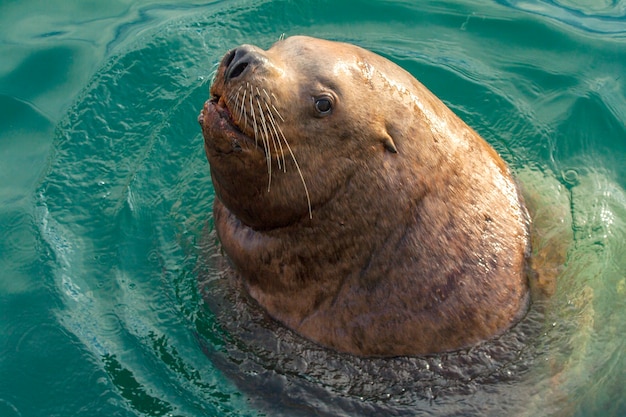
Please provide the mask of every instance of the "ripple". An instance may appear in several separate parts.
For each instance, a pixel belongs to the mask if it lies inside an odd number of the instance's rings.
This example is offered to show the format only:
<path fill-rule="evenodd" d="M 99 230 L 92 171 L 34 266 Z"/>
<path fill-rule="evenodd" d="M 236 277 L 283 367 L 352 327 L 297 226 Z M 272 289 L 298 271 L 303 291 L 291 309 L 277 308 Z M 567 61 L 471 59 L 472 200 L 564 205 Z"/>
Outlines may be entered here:
<path fill-rule="evenodd" d="M 562 172 L 562 176 L 563 180 L 567 185 L 571 187 L 575 186 L 579 184 L 579 176 L 578 172 L 574 169 L 569 169 Z"/>
<path fill-rule="evenodd" d="M 20 417 L 23 415 L 22 414 L 16 406 L 9 401 L 10 400 L 0 398 L 0 415 L 7 417 Z"/>
<path fill-rule="evenodd" d="M 65 335 L 62 330 L 51 324 L 37 324 L 24 332 L 15 346 L 15 352 L 29 352 L 32 357 L 48 358 L 49 357 L 54 356 L 54 349 L 62 349 L 63 343 L 57 343 L 65 340 Z M 47 345 L 51 342 L 51 346 Z"/>
<path fill-rule="evenodd" d="M 622 35 L 626 34 L 626 8 L 619 2 L 605 3 L 606 7 L 585 7 L 574 2 L 542 0 L 498 0 L 499 3 L 516 9 L 558 21 L 565 24 L 587 32 L 603 34 Z M 594 3 L 588 3 L 589 6 Z"/>
<path fill-rule="evenodd" d="M 3 238 L 0 244 L 0 252 L 13 264 L 9 269 L 18 270 L 17 266 L 28 264 L 36 258 L 37 254 L 34 244 L 34 230 L 32 226 L 33 220 L 28 213 L 21 210 L 15 210 L 11 212 L 4 212 L 0 214 L 0 229 L 3 230 Z"/>
<path fill-rule="evenodd" d="M 121 333 L 122 329 L 122 324 L 120 318 L 117 313 L 113 312 L 108 312 L 101 315 L 99 321 L 102 332 L 105 337 L 109 338 L 114 338 Z"/>

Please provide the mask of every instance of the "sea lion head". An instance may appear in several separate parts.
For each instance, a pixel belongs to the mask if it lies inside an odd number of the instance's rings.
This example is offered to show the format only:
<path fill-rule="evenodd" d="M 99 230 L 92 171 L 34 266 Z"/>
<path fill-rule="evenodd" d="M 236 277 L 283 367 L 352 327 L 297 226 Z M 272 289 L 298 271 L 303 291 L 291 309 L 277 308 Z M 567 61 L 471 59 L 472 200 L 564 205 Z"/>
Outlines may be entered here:
<path fill-rule="evenodd" d="M 216 232 L 224 250 L 243 279 L 247 292 L 275 319 L 319 344 L 352 354 L 385 356 L 439 352 L 466 347 L 505 331 L 527 310 L 528 286 L 525 267 L 529 246 L 527 213 L 507 165 L 487 143 L 416 79 L 391 61 L 357 46 L 299 36 L 278 41 L 266 51 L 246 44 L 228 52 L 219 65 L 208 99 L 199 117 L 216 196 L 214 214 Z"/>
<path fill-rule="evenodd" d="M 266 51 L 251 45 L 243 45 L 228 52 L 221 62 L 210 91 L 212 97 L 206 104 L 199 118 L 205 138 L 205 148 L 210 164 L 213 182 L 217 196 L 244 223 L 256 229 L 274 228 L 313 216 L 316 208 L 324 204 L 351 175 L 361 161 L 399 151 L 389 130 L 399 131 L 397 120 L 404 117 L 402 94 L 407 94 L 381 72 L 390 63 L 357 46 L 301 36 L 295 36 L 279 41 Z"/>

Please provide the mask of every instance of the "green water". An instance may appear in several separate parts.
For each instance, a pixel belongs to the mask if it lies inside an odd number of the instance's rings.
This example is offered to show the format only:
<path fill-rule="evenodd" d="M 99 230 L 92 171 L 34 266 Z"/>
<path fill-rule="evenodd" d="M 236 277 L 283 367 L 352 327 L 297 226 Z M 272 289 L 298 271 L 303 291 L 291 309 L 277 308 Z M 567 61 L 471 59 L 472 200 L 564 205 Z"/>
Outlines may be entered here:
<path fill-rule="evenodd" d="M 0 416 L 228 416 L 479 415 L 626 416 L 626 6 L 623 2 L 570 0 L 554 1 L 330 1 L 130 2 L 29 1 L 0 2 L 0 317 Z M 543 242 L 554 243 L 564 230 L 574 235 L 554 296 L 502 340 L 507 349 L 495 360 L 490 345 L 453 355 L 366 361 L 325 352 L 267 321 L 253 308 L 240 318 L 237 295 L 221 288 L 220 251 L 213 234 L 211 212 L 213 192 L 196 117 L 207 95 L 212 71 L 225 51 L 243 42 L 267 47 L 282 35 L 304 34 L 356 43 L 392 59 L 420 79 L 502 154 L 529 189 L 535 189 L 548 220 Z M 209 291 L 206 303 L 197 285 L 200 280 Z"/>

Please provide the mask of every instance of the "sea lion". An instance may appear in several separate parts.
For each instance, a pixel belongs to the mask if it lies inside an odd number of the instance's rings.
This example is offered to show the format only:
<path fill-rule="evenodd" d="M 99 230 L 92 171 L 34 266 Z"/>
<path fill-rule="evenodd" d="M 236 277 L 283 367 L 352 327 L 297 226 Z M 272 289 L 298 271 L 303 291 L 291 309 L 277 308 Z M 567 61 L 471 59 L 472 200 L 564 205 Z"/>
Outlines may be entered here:
<path fill-rule="evenodd" d="M 307 338 L 329 348 L 359 356 L 391 356 L 424 354 L 461 349 L 497 335 L 512 326 L 527 310 L 529 294 L 526 266 L 529 253 L 529 218 L 517 186 L 502 158 L 479 136 L 408 72 L 382 57 L 357 46 L 301 36 L 282 39 L 266 50 L 246 44 L 229 51 L 221 61 L 199 120 L 216 196 L 213 209 L 215 226 L 222 248 L 240 275 L 247 291 L 273 318 Z"/>

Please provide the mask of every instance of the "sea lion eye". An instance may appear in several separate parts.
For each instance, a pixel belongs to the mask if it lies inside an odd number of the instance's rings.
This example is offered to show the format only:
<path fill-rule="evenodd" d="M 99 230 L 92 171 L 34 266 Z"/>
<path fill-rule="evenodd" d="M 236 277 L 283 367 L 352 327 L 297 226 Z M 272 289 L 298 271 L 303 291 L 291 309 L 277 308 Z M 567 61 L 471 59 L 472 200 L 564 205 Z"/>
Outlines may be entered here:
<path fill-rule="evenodd" d="M 315 99 L 315 108 L 317 112 L 321 115 L 328 115 L 332 111 L 332 107 L 333 103 L 331 98 L 325 96 L 323 97 L 319 97 Z"/>

